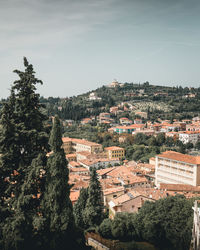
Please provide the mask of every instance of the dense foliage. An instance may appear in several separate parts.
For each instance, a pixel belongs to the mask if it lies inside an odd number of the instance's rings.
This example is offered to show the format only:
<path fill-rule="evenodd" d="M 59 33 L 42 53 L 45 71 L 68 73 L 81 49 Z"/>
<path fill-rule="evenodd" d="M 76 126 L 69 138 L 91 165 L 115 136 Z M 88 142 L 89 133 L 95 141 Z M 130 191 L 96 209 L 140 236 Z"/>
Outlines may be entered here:
<path fill-rule="evenodd" d="M 76 225 L 81 228 L 84 229 L 95 227 L 101 224 L 106 215 L 104 212 L 103 197 L 103 195 L 100 183 L 98 179 L 97 174 L 95 169 L 91 169 L 90 172 L 90 180 L 89 187 L 86 189 L 81 189 L 80 194 L 78 200 L 74 206 L 74 213 Z"/>
<path fill-rule="evenodd" d="M 183 196 L 176 196 L 174 197 L 169 197 L 153 202 L 146 201 L 138 213 L 121 213 L 117 214 L 112 222 L 110 219 L 105 219 L 99 227 L 98 231 L 103 237 L 107 238 L 118 239 L 122 241 L 146 241 L 151 243 L 155 245 L 158 249 L 167 250 L 185 250 L 189 249 L 191 238 L 192 227 L 193 217 L 193 209 L 192 211 L 193 200 L 188 200 Z"/>
<path fill-rule="evenodd" d="M 69 119 L 78 120 L 91 115 L 97 115 L 102 112 L 109 111 L 109 107 L 118 105 L 122 102 L 130 103 L 134 105 L 139 104 L 143 111 L 148 112 L 148 119 L 154 121 L 159 118 L 164 119 L 169 119 L 175 118 L 182 119 L 197 116 L 200 111 L 200 88 L 190 88 L 186 87 L 184 88 L 180 86 L 174 87 L 159 86 L 151 85 L 147 82 L 142 84 L 126 83 L 122 86 L 118 86 L 114 88 L 110 88 L 106 86 L 103 86 L 95 90 L 96 95 L 102 99 L 100 100 L 90 100 L 88 99 L 90 92 L 81 95 L 63 99 L 50 97 L 46 99 L 42 97 L 40 102 L 46 103 L 47 107 L 48 115 L 53 115 L 58 114 L 63 119 Z M 128 116 L 134 117 L 129 112 Z"/>
<path fill-rule="evenodd" d="M 67 164 L 62 146 L 62 141 L 61 126 L 58 118 L 56 116 L 49 142 L 52 152 L 51 156 L 47 160 L 46 155 L 49 149 L 47 130 L 45 124 L 46 118 L 41 111 L 41 107 L 39 101 L 39 95 L 35 93 L 37 83 L 42 83 L 35 76 L 32 65 L 24 58 L 25 72 L 15 70 L 20 79 L 15 81 L 11 89 L 11 94 L 9 98 L 2 108 L 0 124 L 0 170 L 1 174 L 0 181 L 0 248 L 3 250 L 23 250 L 32 249 L 45 250 L 68 249 L 69 245 L 73 249 L 84 249 L 85 246 L 82 232 L 76 229 L 73 214 L 72 204 L 69 197 L 70 189 L 68 182 L 68 173 Z"/>

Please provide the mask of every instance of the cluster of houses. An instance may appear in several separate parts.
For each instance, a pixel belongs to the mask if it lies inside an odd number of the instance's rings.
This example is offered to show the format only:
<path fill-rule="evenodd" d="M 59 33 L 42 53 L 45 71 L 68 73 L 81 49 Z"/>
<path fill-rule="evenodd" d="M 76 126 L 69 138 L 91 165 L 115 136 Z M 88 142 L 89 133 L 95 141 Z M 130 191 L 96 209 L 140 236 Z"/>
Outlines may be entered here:
<path fill-rule="evenodd" d="M 100 124 L 107 124 L 109 128 L 108 127 L 108 132 L 113 134 L 114 133 L 121 135 L 135 135 L 138 133 L 142 133 L 146 135 L 152 135 L 156 136 L 159 133 L 164 133 L 166 137 L 171 137 L 175 140 L 179 140 L 183 142 L 183 144 L 190 143 L 194 145 L 200 140 L 200 117 L 195 117 L 192 119 L 187 119 L 180 121 L 174 119 L 173 122 L 169 120 L 164 120 L 158 119 L 158 122 L 154 122 L 148 121 L 148 113 L 146 112 L 134 110 L 134 106 L 130 104 L 126 105 L 128 103 L 122 103 L 117 106 L 110 107 L 110 112 L 105 113 L 100 113 L 98 117 L 94 117 L 86 118 L 82 119 L 81 124 L 83 125 L 91 123 L 95 120 Z M 136 118 L 133 121 L 126 117 L 121 117 L 118 122 L 113 117 L 118 114 L 122 113 L 127 110 L 129 111 L 133 110 Z"/>
<path fill-rule="evenodd" d="M 193 156 L 171 151 L 166 151 L 155 157 L 150 159 L 148 164 L 140 163 L 133 161 L 122 160 L 125 153 L 123 148 L 114 146 L 115 147 L 108 147 L 103 150 L 101 145 L 90 141 L 65 137 L 63 139 L 63 147 L 65 151 L 69 169 L 70 170 L 69 179 L 70 184 L 73 184 L 70 195 L 73 204 L 76 202 L 79 196 L 81 188 L 85 188 L 89 186 L 89 182 L 90 178 L 89 173 L 89 168 L 95 168 L 97 171 L 98 177 L 102 187 L 104 204 L 108 211 L 110 218 L 114 218 L 115 214 L 121 212 L 137 212 L 142 206 L 145 201 L 148 200 L 153 202 L 159 199 L 171 195 L 182 194 L 189 198 L 200 195 L 200 156 Z"/>

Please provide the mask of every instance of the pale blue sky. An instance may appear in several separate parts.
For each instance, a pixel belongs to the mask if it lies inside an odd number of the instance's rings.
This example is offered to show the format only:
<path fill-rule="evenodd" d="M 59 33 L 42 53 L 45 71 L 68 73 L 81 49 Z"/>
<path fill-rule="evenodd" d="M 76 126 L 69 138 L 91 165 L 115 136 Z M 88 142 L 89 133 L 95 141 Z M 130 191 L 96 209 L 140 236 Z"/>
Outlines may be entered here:
<path fill-rule="evenodd" d="M 44 96 L 58 96 L 62 97 L 76 95 L 110 83 L 115 78 L 120 82 L 143 82 L 148 80 L 152 84 L 165 85 L 200 86 L 200 0 L 56 0 L 36 0 L 32 1 L 24 0 L 0 0 L 0 97 L 8 97 L 11 83 L 18 77 L 12 72 L 15 68 L 22 69 L 23 56 L 27 57 L 34 67 L 38 78 L 43 79 L 44 85 L 38 88 L 39 93 Z"/>

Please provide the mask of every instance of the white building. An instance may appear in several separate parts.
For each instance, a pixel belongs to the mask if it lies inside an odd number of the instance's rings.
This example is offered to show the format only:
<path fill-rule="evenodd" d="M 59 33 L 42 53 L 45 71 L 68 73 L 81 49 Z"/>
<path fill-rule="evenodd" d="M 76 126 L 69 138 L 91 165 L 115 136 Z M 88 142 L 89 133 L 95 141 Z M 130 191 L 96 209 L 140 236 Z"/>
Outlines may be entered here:
<path fill-rule="evenodd" d="M 177 152 L 171 151 L 167 151 L 157 156 L 156 157 L 155 179 L 155 186 L 159 186 L 160 183 L 175 184 L 186 184 L 195 186 L 200 185 L 200 156 L 194 156 L 183 154 Z"/>
<path fill-rule="evenodd" d="M 199 140 L 200 136 L 200 132 L 192 131 L 185 131 L 180 133 L 179 134 L 179 140 L 182 141 L 183 144 L 190 143 L 188 142 L 193 143 L 194 146 Z"/>
<path fill-rule="evenodd" d="M 79 162 L 81 165 L 89 170 L 91 168 L 95 168 L 97 169 L 102 167 L 105 168 L 109 167 L 110 165 L 113 166 L 120 163 L 120 160 L 118 159 L 114 159 L 103 158 L 99 159 L 87 159 L 79 160 Z"/>
<path fill-rule="evenodd" d="M 91 92 L 93 93 L 90 93 L 89 98 L 89 100 L 100 100 L 103 98 L 98 97 L 95 92 Z"/>

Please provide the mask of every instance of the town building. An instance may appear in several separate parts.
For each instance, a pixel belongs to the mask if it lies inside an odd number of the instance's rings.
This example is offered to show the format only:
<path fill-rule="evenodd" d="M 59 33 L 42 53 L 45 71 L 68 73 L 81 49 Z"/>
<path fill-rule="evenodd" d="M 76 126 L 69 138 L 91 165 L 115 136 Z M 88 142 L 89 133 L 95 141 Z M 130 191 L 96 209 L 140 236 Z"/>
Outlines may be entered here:
<path fill-rule="evenodd" d="M 63 147 L 66 154 L 72 153 L 75 152 L 87 151 L 91 153 L 97 153 L 102 152 L 102 145 L 97 143 L 92 142 L 82 139 L 78 139 L 66 137 L 63 137 L 62 139 L 63 143 Z"/>
<path fill-rule="evenodd" d="M 133 194 L 132 191 L 130 191 L 128 192 L 110 200 L 108 203 L 109 207 L 109 218 L 113 219 L 117 213 L 126 212 L 130 213 L 137 212 L 141 208 L 145 201 L 152 201 L 154 202 L 155 200 L 149 197 L 144 196 L 139 194 Z"/>
<path fill-rule="evenodd" d="M 120 186 L 121 187 L 117 187 L 105 189 L 104 188 L 103 193 L 104 205 L 107 206 L 111 199 L 116 198 L 124 194 L 125 192 L 125 188 Z"/>
<path fill-rule="evenodd" d="M 125 117 L 123 117 L 119 119 L 120 123 L 120 124 L 125 125 L 129 125 L 133 123 L 132 121 Z"/>
<path fill-rule="evenodd" d="M 117 158 L 113 159 L 105 158 L 99 158 L 97 159 L 89 159 L 79 160 L 79 162 L 81 165 L 89 170 L 91 168 L 99 169 L 100 168 L 106 168 L 110 166 L 113 166 L 120 163 L 119 159 Z"/>
<path fill-rule="evenodd" d="M 196 132 L 198 131 L 183 131 L 185 132 L 180 132 L 179 135 L 179 140 L 182 141 L 183 144 L 190 143 L 192 143 L 194 145 L 199 141 L 200 135 L 200 131 Z"/>
<path fill-rule="evenodd" d="M 155 186 L 159 186 L 160 183 L 177 184 L 186 184 L 195 186 L 200 185 L 200 156 L 194 156 L 183 154 L 177 152 L 171 151 L 167 151 L 157 156 L 156 157 L 155 179 Z"/>
<path fill-rule="evenodd" d="M 145 119 L 147 119 L 148 115 L 147 112 L 142 112 L 138 111 L 134 113 L 136 114 L 134 115 L 137 115 Z"/>
<path fill-rule="evenodd" d="M 117 126 L 112 128 L 113 131 L 118 134 L 123 134 L 124 133 L 128 134 L 132 134 L 132 132 L 136 130 L 135 129 L 132 125 L 129 126 Z"/>
<path fill-rule="evenodd" d="M 68 154 L 67 153 L 66 158 L 68 162 L 72 161 L 76 161 L 76 154 Z"/>
<path fill-rule="evenodd" d="M 90 118 L 85 118 L 81 120 L 81 124 L 83 125 L 92 123 L 92 119 Z"/>
<path fill-rule="evenodd" d="M 120 159 L 124 158 L 125 154 L 125 149 L 120 147 L 114 146 L 110 147 L 107 147 L 104 149 L 107 153 L 109 159 L 114 159 L 118 158 Z"/>
<path fill-rule="evenodd" d="M 89 98 L 87 99 L 92 100 L 99 101 L 103 98 L 98 97 L 95 92 L 93 92 L 89 94 Z"/>
<path fill-rule="evenodd" d="M 107 87 L 114 88 L 120 85 L 116 79 L 114 79 L 113 82 L 108 85 L 109 86 Z"/>

